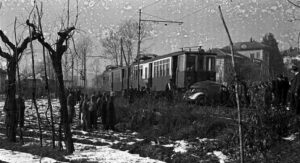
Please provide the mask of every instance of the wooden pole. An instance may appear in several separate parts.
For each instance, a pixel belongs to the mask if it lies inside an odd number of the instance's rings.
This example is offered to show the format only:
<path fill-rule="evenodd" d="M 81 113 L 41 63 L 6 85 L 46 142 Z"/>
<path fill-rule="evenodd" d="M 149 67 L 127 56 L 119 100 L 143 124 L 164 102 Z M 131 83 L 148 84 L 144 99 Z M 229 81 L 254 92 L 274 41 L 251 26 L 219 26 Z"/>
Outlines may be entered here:
<path fill-rule="evenodd" d="M 240 157 L 240 162 L 243 163 L 244 163 L 244 156 L 242 132 L 241 119 L 241 113 L 239 100 L 238 91 L 238 85 L 237 74 L 235 70 L 234 52 L 234 49 L 232 40 L 229 32 L 225 21 L 222 12 L 220 5 L 218 8 L 219 8 L 220 16 L 221 18 L 225 29 L 230 43 L 231 55 L 232 61 L 232 65 L 234 74 L 235 84 L 235 93 L 237 106 L 238 116 L 238 123 L 239 133 Z"/>
<path fill-rule="evenodd" d="M 138 85 L 137 87 L 139 92 L 140 88 L 140 53 L 141 37 L 141 9 L 139 9 L 139 15 L 138 30 L 138 42 L 137 53 L 137 57 L 136 57 L 138 61 L 137 61 L 138 63 L 137 78 L 138 82 L 137 80 Z"/>

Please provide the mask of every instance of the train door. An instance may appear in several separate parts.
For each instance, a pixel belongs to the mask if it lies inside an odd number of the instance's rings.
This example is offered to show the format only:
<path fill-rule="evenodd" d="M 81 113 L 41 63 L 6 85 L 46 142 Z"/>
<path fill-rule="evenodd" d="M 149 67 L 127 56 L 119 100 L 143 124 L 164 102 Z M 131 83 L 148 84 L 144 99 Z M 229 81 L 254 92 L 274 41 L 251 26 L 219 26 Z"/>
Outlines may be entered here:
<path fill-rule="evenodd" d="M 121 90 L 125 89 L 124 88 L 125 72 L 125 69 L 121 69 Z"/>
<path fill-rule="evenodd" d="M 184 88 L 185 86 L 185 74 L 186 60 L 186 56 L 184 53 L 183 55 L 179 55 L 177 61 L 176 79 L 176 86 L 179 88 Z"/>
<path fill-rule="evenodd" d="M 177 77 L 178 65 L 177 67 L 178 63 L 178 56 L 173 56 L 172 59 L 173 63 L 172 61 L 172 70 L 171 68 L 172 74 L 171 72 L 172 76 L 173 77 L 171 77 L 174 82 L 177 83 L 176 79 L 177 81 Z"/>
<path fill-rule="evenodd" d="M 153 63 L 149 63 L 149 75 L 148 84 L 148 88 L 151 88 L 152 86 L 152 81 L 153 83 L 152 79 L 153 81 L 152 71 Z"/>
<path fill-rule="evenodd" d="M 186 58 L 186 86 L 189 86 L 197 81 L 196 65 L 197 59 L 196 61 L 196 56 L 194 55 L 188 55 Z"/>

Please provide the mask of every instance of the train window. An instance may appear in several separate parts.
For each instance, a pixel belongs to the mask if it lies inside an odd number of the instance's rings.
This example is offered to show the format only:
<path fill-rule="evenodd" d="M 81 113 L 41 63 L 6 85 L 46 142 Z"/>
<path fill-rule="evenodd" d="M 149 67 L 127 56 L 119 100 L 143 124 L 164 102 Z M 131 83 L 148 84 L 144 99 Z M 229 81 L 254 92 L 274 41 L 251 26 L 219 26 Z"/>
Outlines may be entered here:
<path fill-rule="evenodd" d="M 139 68 L 139 74 L 141 78 L 143 75 L 143 65 L 140 65 Z"/>
<path fill-rule="evenodd" d="M 215 58 L 211 57 L 207 57 L 206 68 L 207 71 L 215 71 Z"/>
<path fill-rule="evenodd" d="M 179 57 L 178 68 L 179 66 L 179 71 L 185 71 L 185 67 L 186 63 L 185 65 L 186 61 L 185 63 L 186 57 L 185 55 L 180 55 Z"/>
<path fill-rule="evenodd" d="M 145 67 L 145 79 L 149 78 L 148 77 L 147 74 L 148 76 L 148 69 L 149 68 Z"/>
<path fill-rule="evenodd" d="M 191 56 L 187 56 L 186 65 L 186 66 L 187 69 L 185 70 L 190 71 L 195 71 L 196 63 L 196 56 L 189 55 Z"/>
<path fill-rule="evenodd" d="M 159 61 L 159 76 L 163 76 L 163 62 L 161 61 Z"/>
<path fill-rule="evenodd" d="M 204 69 L 203 64 L 204 66 L 204 57 L 202 56 L 198 56 L 198 71 L 202 71 Z"/>
<path fill-rule="evenodd" d="M 154 75 L 152 76 L 157 77 L 157 62 L 154 62 L 154 72 L 153 70 Z"/>
<path fill-rule="evenodd" d="M 170 59 L 167 59 L 166 66 L 166 75 L 167 77 L 170 73 Z"/>

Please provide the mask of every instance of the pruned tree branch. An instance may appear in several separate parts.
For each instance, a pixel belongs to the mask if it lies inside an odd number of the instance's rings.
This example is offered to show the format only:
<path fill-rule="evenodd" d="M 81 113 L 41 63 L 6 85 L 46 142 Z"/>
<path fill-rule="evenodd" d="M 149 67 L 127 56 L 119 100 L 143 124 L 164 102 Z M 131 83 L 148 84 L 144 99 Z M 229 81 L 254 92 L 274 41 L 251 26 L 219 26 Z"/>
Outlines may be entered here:
<path fill-rule="evenodd" d="M 3 52 L 1 46 L 0 48 L 0 56 L 8 60 L 12 58 L 12 56 L 5 52 Z"/>
<path fill-rule="evenodd" d="M 8 45 L 11 49 L 15 49 L 16 48 L 14 44 L 9 40 L 2 30 L 0 30 L 0 36 L 3 42 Z"/>
<path fill-rule="evenodd" d="M 290 0 L 287 0 L 289 3 L 296 7 L 300 8 L 300 5 L 299 5 L 295 3 Z"/>

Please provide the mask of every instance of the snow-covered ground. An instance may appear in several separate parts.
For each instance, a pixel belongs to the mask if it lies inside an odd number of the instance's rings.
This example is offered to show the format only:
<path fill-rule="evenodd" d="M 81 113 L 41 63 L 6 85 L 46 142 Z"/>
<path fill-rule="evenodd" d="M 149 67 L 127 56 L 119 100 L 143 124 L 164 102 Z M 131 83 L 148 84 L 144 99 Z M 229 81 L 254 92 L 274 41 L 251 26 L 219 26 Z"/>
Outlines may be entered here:
<path fill-rule="evenodd" d="M 72 132 L 76 132 L 81 135 L 74 135 L 73 137 L 78 140 L 88 140 L 94 143 L 105 143 L 109 145 L 94 145 L 78 143 L 75 143 L 75 151 L 72 155 L 64 156 L 71 161 L 79 160 L 93 162 L 118 163 L 136 163 L 134 162 L 143 163 L 161 163 L 161 161 L 148 158 L 141 157 L 136 154 L 131 154 L 126 151 L 119 150 L 110 148 L 110 145 L 116 144 L 123 140 L 126 140 L 130 137 L 134 137 L 138 134 L 134 132 L 129 134 L 115 133 L 111 131 L 106 132 L 102 131 L 96 131 L 92 133 L 96 135 L 100 134 L 104 136 L 111 136 L 119 139 L 114 140 L 104 139 L 99 137 L 88 135 L 89 133 L 84 131 L 78 130 L 73 129 Z M 41 162 L 46 163 L 59 162 L 56 160 L 51 158 L 43 157 L 27 153 L 9 150 L 2 149 L 0 145 L 0 161 L 13 162 L 21 162 L 30 163 Z M 34 109 L 30 109 L 31 107 L 31 101 L 26 101 L 25 104 L 27 109 L 25 114 L 30 116 L 26 116 L 26 122 L 36 121 L 32 117 L 36 114 Z M 45 110 L 47 104 L 47 100 L 37 100 L 37 104 L 39 105 L 39 110 L 43 118 Z M 0 102 L 0 121 L 4 116 L 3 110 L 4 102 Z M 128 144 L 130 145 L 143 140 L 138 138 L 133 138 Z M 58 100 L 52 100 L 53 108 L 59 108 L 59 104 Z M 27 132 L 37 132 L 37 129 L 28 129 Z M 48 135 L 52 132 L 46 131 L 42 132 Z M 0 137 L 4 137 L 4 134 L 0 133 Z M 37 139 L 36 137 L 32 139 Z M 3 121 L 0 123 L 3 124 Z"/>
<path fill-rule="evenodd" d="M 146 163 L 160 163 L 161 161 L 143 157 L 141 157 L 137 154 L 131 154 L 127 151 L 123 151 L 116 149 L 111 148 L 111 146 L 121 143 L 122 144 L 133 145 L 139 142 L 144 140 L 138 137 L 138 133 L 134 132 L 127 131 L 123 133 L 116 133 L 112 131 L 107 131 L 99 130 L 91 132 L 82 131 L 77 129 L 73 125 L 72 129 L 73 137 L 75 141 L 75 152 L 71 155 L 65 156 L 65 158 L 71 161 L 88 162 L 95 162 L 118 163 L 124 162 L 129 163 L 133 162 Z M 51 158 L 43 157 L 27 153 L 2 149 L 0 145 L 0 160 L 8 162 L 46 162 L 50 163 L 59 161 Z M 179 140 L 177 141 L 172 141 L 167 144 L 160 144 L 165 147 L 172 147 L 174 152 L 183 154 L 188 152 L 189 149 L 194 147 L 188 141 L 184 140 Z M 31 101 L 25 101 L 26 109 L 25 126 L 29 125 L 36 124 L 36 113 L 34 108 L 32 110 Z M 47 103 L 47 99 L 43 100 L 39 99 L 37 102 L 41 118 L 45 120 L 45 115 Z M 221 151 L 212 151 L 206 155 L 211 155 L 217 157 L 220 163 L 225 163 L 228 159 Z M 59 102 L 56 98 L 52 102 L 54 112 L 54 116 L 59 117 Z M 1 121 L 4 116 L 3 110 L 4 102 L 0 102 L 0 126 L 4 124 L 4 121 Z M 28 128 L 25 132 L 32 133 L 38 133 L 38 127 L 34 127 L 32 128 Z M 211 139 L 203 138 L 204 139 L 196 138 L 200 143 L 205 142 L 216 141 L 215 139 Z M 45 135 L 51 135 L 51 130 L 44 130 L 43 133 Z M 30 138 L 38 144 L 39 139 L 36 137 L 25 137 Z M 51 144 L 51 141 L 44 139 L 44 142 Z M 0 133 L 1 138 L 6 136 L 2 133 Z M 153 142 L 151 143 L 154 145 L 160 145 Z M 31 142 L 24 145 L 30 145 Z M 50 115 L 48 111 L 48 118 Z"/>
<path fill-rule="evenodd" d="M 14 151 L 3 149 L 0 148 L 0 161 L 3 161 L 11 163 L 21 163 L 19 162 L 26 163 L 41 163 L 39 162 L 46 163 L 50 163 L 59 162 L 51 158 L 46 157 L 42 157 L 34 155 L 27 153 L 22 152 Z"/>

